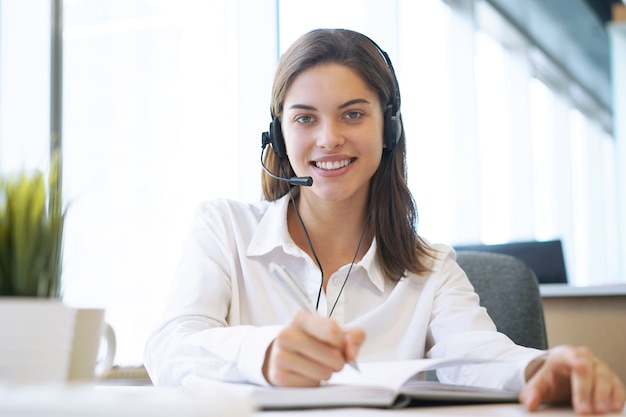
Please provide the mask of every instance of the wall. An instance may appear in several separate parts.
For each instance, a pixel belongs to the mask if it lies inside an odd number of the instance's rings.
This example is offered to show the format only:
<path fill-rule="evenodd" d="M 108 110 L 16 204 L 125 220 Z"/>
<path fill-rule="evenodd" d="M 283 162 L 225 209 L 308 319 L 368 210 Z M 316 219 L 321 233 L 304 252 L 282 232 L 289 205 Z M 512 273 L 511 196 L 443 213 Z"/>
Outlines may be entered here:
<path fill-rule="evenodd" d="M 580 291 L 578 295 L 560 295 L 544 296 L 544 309 L 549 347 L 565 344 L 578 345 L 584 345 L 590 347 L 598 357 L 604 359 L 626 382 L 626 359 L 623 354 L 626 349 L 626 286 L 621 285 L 615 287 L 616 291 L 612 293 L 584 294 Z"/>

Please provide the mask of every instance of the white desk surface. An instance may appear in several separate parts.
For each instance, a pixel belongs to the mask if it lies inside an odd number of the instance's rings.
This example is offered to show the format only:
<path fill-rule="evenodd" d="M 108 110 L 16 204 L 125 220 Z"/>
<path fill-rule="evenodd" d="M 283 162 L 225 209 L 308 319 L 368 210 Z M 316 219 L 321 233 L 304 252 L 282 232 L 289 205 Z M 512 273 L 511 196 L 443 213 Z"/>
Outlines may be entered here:
<path fill-rule="evenodd" d="M 536 412 L 530 413 L 520 404 L 492 404 L 490 405 L 450 406 L 426 407 L 418 407 L 390 410 L 357 408 L 305 410 L 255 412 L 253 417 L 346 417 L 413 416 L 428 417 L 435 416 L 464 417 L 479 416 L 483 417 L 494 416 L 502 417 L 513 416 L 533 416 L 572 417 L 577 415 L 570 407 L 545 407 Z M 626 407 L 621 414 L 612 414 L 612 416 L 626 416 Z"/>
<path fill-rule="evenodd" d="M 170 417 L 174 416 L 191 417 L 348 417 L 413 416 L 427 417 L 434 416 L 466 417 L 477 416 L 485 417 L 494 416 L 549 416 L 572 417 L 576 415 L 570 407 L 546 407 L 535 413 L 528 413 L 521 404 L 501 404 L 454 406 L 416 407 L 390 410 L 367 408 L 346 408 L 272 411 L 254 411 L 247 399 L 240 396 L 234 396 L 228 391 L 211 393 L 210 397 L 199 399 L 177 390 L 132 386 L 97 386 L 95 390 L 88 386 L 71 388 L 51 387 L 4 388 L 0 385 L 0 417 L 83 417 L 87 415 L 99 417 Z M 626 416 L 626 408 L 620 413 L 612 416 Z"/>

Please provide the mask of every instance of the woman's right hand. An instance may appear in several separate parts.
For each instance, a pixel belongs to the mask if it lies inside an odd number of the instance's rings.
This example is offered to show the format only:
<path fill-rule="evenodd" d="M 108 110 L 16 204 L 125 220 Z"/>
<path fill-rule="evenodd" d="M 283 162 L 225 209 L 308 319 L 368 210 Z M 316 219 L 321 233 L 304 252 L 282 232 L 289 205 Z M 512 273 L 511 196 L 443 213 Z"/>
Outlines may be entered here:
<path fill-rule="evenodd" d="M 321 381 L 329 379 L 333 373 L 342 369 L 346 362 L 355 360 L 360 347 L 365 339 L 365 334 L 362 330 L 357 328 L 343 329 L 333 320 L 304 310 L 295 314 L 291 321 L 278 335 L 268 348 L 263 366 L 263 373 L 266 379 L 271 385 L 280 386 L 299 386 L 306 387 L 319 386 Z"/>

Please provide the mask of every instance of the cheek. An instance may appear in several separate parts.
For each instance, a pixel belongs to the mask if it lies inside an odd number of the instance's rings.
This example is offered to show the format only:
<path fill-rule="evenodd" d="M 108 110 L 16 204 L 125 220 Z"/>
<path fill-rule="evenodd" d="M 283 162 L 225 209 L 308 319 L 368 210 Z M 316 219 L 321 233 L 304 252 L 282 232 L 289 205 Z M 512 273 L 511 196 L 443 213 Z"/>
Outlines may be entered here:
<path fill-rule="evenodd" d="M 379 151 L 377 151 L 374 155 L 373 154 L 371 159 L 372 161 L 372 170 L 373 170 L 372 174 L 376 172 L 382 161 L 382 155 L 383 151 L 382 146 Z"/>
<path fill-rule="evenodd" d="M 384 139 L 381 131 L 381 134 L 377 135 L 371 135 L 367 141 L 369 148 L 370 154 L 382 158 L 382 154 L 384 150 Z"/>
<path fill-rule="evenodd" d="M 374 171 L 378 168 L 382 160 L 382 156 L 384 151 L 383 140 L 382 136 L 380 136 L 372 139 L 372 144 L 370 148 L 369 159 L 371 160 Z"/>
<path fill-rule="evenodd" d="M 300 138 L 292 133 L 284 136 L 286 152 L 289 157 L 292 164 L 292 166 L 295 161 L 297 164 L 300 159 L 305 147 L 305 141 Z"/>

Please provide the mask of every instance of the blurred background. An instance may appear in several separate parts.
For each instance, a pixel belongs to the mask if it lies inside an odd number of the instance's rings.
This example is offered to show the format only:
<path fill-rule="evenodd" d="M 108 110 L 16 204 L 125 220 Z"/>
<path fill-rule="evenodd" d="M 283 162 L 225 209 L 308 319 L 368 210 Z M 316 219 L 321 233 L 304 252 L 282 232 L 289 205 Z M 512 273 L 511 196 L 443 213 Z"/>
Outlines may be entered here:
<path fill-rule="evenodd" d="M 104 307 L 118 337 L 117 365 L 141 365 L 145 340 L 158 322 L 195 206 L 203 200 L 221 197 L 250 201 L 260 199 L 260 134 L 268 128 L 270 90 L 278 56 L 301 34 L 316 27 L 342 27 L 361 31 L 375 40 L 391 56 L 402 92 L 402 113 L 408 140 L 409 184 L 419 208 L 419 233 L 430 241 L 458 244 L 561 240 L 570 284 L 580 286 L 626 283 L 626 236 L 623 216 L 625 153 L 615 134 L 614 76 L 611 72 L 611 0 L 582 0 L 278 0 L 59 0 L 62 11 L 62 143 L 65 199 L 68 207 L 64 262 L 65 301 L 78 305 Z M 22 168 L 46 169 L 49 163 L 51 116 L 51 2 L 47 0 L 0 0 L 0 173 L 10 173 Z"/>

